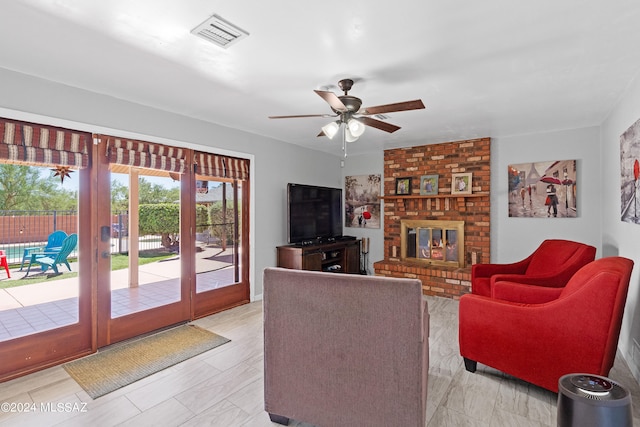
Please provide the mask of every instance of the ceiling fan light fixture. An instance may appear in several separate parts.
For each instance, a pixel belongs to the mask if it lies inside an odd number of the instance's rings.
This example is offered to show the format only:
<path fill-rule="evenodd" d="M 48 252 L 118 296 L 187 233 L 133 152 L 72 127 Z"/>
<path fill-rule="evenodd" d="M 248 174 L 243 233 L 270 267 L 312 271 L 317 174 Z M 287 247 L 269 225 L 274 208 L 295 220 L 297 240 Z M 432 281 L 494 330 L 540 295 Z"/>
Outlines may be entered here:
<path fill-rule="evenodd" d="M 356 119 L 354 118 L 350 118 L 347 124 L 350 132 L 356 139 L 362 135 L 364 133 L 365 129 L 365 125 Z"/>
<path fill-rule="evenodd" d="M 351 131 L 348 125 L 345 128 L 345 141 L 350 143 L 358 140 L 359 136 L 354 135 Z"/>
<path fill-rule="evenodd" d="M 334 139 L 333 138 L 337 133 L 339 129 L 339 125 L 337 121 L 336 122 L 332 122 L 322 127 L 322 130 L 326 136 L 330 139 Z"/>
<path fill-rule="evenodd" d="M 278 116 L 269 116 L 270 119 L 315 117 L 335 117 L 339 119 L 322 127 L 318 137 L 325 136 L 332 140 L 338 132 L 342 132 L 342 147 L 346 158 L 346 143 L 355 142 L 363 134 L 367 126 L 372 127 L 388 133 L 392 133 L 400 129 L 400 127 L 384 121 L 387 117 L 385 113 L 415 110 L 426 108 L 420 99 L 409 101 L 373 106 L 362 108 L 362 99 L 348 94 L 354 83 L 352 79 L 339 80 L 338 85 L 345 94 L 339 96 L 332 92 L 326 87 L 313 91 L 318 95 L 328 104 L 334 114 L 313 114 Z"/>

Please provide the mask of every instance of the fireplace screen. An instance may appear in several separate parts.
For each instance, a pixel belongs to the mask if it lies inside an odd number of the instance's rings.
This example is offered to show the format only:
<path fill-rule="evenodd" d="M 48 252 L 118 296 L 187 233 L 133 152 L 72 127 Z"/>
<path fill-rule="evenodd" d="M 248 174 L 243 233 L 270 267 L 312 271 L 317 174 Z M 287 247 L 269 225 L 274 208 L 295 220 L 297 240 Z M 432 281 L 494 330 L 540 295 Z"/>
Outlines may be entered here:
<path fill-rule="evenodd" d="M 414 260 L 425 263 L 460 267 L 464 267 L 464 221 L 433 221 L 407 220 L 401 222 L 401 259 L 406 260 Z"/>

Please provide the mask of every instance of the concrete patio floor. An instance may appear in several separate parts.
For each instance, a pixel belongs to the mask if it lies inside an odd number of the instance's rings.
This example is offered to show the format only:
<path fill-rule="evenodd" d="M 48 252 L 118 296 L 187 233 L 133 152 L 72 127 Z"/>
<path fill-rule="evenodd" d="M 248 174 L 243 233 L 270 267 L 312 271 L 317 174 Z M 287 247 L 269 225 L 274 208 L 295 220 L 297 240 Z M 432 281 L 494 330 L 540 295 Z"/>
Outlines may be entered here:
<path fill-rule="evenodd" d="M 23 307 L 71 298 L 78 297 L 78 276 L 65 279 L 64 275 L 68 273 L 66 266 L 61 266 L 59 270 L 63 278 L 22 286 L 0 289 L 0 311 L 10 309 Z M 178 255 L 174 257 L 138 266 L 139 283 L 140 286 L 164 281 L 180 277 L 180 259 Z M 211 248 L 197 253 L 196 262 L 196 270 L 199 272 L 216 271 L 227 268 L 232 265 L 229 261 L 232 255 L 230 250 L 223 251 L 219 248 Z M 111 290 L 123 289 L 128 287 L 129 279 L 129 269 L 111 271 Z M 10 270 L 11 278 L 7 279 L 4 270 L 0 273 L 0 283 L 9 280 L 14 281 L 21 280 L 26 275 L 26 268 L 22 271 L 17 268 Z M 36 277 L 41 273 L 38 267 L 31 270 L 29 277 Z M 78 272 L 78 263 L 71 263 L 71 272 Z"/>
<path fill-rule="evenodd" d="M 0 342 L 76 323 L 79 319 L 79 306 L 78 277 L 63 278 L 66 273 L 62 273 L 62 278 L 55 280 L 10 288 L 0 289 Z M 176 257 L 139 266 L 139 287 L 129 287 L 128 269 L 112 271 L 111 282 L 111 317 L 114 318 L 150 309 L 179 301 L 181 297 L 180 286 L 180 259 Z M 233 258 L 219 250 L 198 258 L 197 267 L 196 293 L 199 293 L 228 286 L 235 282 L 233 265 L 225 261 Z M 8 280 L 21 280 L 25 273 L 16 270 Z M 77 271 L 77 265 L 72 263 L 72 271 Z"/>

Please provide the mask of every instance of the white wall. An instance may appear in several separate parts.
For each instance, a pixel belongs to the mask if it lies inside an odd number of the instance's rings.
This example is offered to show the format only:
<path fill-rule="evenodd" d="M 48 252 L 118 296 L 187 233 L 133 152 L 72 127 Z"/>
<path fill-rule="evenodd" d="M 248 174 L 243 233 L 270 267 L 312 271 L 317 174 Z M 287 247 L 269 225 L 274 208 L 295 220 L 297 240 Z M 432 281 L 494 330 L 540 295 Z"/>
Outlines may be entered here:
<path fill-rule="evenodd" d="M 619 343 L 619 348 L 631 369 L 636 379 L 640 380 L 640 347 L 634 351 L 634 340 L 640 343 L 640 313 L 638 309 L 640 298 L 640 225 L 628 223 L 621 221 L 621 204 L 620 135 L 640 118 L 640 82 L 637 78 L 630 86 L 624 96 L 601 127 L 601 152 L 603 167 L 601 201 L 603 216 L 602 220 L 603 236 L 603 251 L 605 255 L 618 255 L 632 259 L 635 264 L 631 280 Z"/>
<path fill-rule="evenodd" d="M 262 269 L 276 264 L 275 246 L 286 243 L 286 186 L 288 182 L 305 183 L 341 187 L 340 157 L 295 146 L 271 139 L 174 114 L 2 69 L 0 69 L 0 116 L 60 126 L 91 132 L 101 132 L 117 136 L 136 138 L 250 158 L 252 166 L 251 189 L 252 206 L 251 219 L 251 250 L 252 264 L 251 291 L 252 299 L 260 299 L 262 292 Z"/>
<path fill-rule="evenodd" d="M 253 184 L 253 190 L 256 194 L 255 209 L 252 214 L 255 218 L 257 224 L 254 228 L 256 240 L 256 266 L 257 272 L 256 287 L 260 292 L 256 294 L 256 298 L 261 298 L 262 288 L 262 271 L 264 267 L 276 265 L 277 252 L 275 247 L 287 243 L 287 183 L 306 184 L 340 188 L 341 184 L 340 158 L 289 144 L 272 142 L 264 145 L 254 151 L 256 155 L 256 179 Z"/>
<path fill-rule="evenodd" d="M 492 138 L 491 155 L 491 256 L 492 262 L 505 263 L 521 260 L 530 254 L 545 238 L 558 238 L 578 241 L 593 245 L 598 249 L 597 257 L 601 256 L 601 173 L 599 131 L 597 127 L 587 128 L 530 135 Z M 577 159 L 577 218 L 510 218 L 508 212 L 508 182 L 507 177 L 508 165 L 532 162 Z"/>
<path fill-rule="evenodd" d="M 378 174 L 384 179 L 383 160 L 383 151 L 377 153 L 373 153 L 357 155 L 350 155 L 344 159 L 344 167 L 342 171 L 342 182 L 343 194 L 345 194 L 344 181 L 344 176 L 352 176 Z M 355 236 L 358 238 L 370 237 L 370 247 L 367 266 L 369 271 L 373 274 L 373 263 L 383 259 L 384 219 L 383 216 L 380 220 L 380 229 L 345 227 L 343 234 Z M 381 180 L 380 194 L 382 195 L 384 184 Z M 381 201 L 381 213 L 384 207 L 384 202 Z M 367 143 L 365 141 L 360 143 Z"/>

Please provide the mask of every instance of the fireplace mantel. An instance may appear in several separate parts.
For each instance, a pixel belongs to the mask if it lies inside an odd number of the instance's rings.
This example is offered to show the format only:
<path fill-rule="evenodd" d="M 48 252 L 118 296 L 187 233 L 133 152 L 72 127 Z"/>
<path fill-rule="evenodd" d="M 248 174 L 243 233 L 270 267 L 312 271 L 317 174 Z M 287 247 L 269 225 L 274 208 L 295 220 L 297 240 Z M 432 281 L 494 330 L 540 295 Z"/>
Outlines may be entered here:
<path fill-rule="evenodd" d="M 389 201 L 409 199 L 435 199 L 458 198 L 463 199 L 470 198 L 485 197 L 489 196 L 489 192 L 481 192 L 477 193 L 468 194 L 460 195 L 445 194 L 429 195 L 392 195 L 379 197 L 385 201 Z"/>
<path fill-rule="evenodd" d="M 382 196 L 381 199 L 388 203 L 393 203 L 397 205 L 399 210 L 404 211 L 410 210 L 415 207 L 418 210 L 440 210 L 440 204 L 443 204 L 443 210 L 447 211 L 451 209 L 455 209 L 459 211 L 466 211 L 466 205 L 467 199 L 488 198 L 490 192 L 480 192 L 476 193 L 461 195 L 453 195 L 449 193 L 445 193 L 436 195 L 402 195 Z M 436 204 L 432 207 L 432 202 Z"/>

